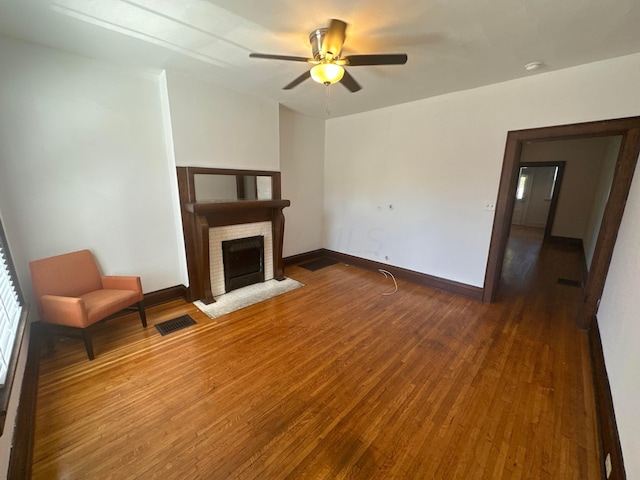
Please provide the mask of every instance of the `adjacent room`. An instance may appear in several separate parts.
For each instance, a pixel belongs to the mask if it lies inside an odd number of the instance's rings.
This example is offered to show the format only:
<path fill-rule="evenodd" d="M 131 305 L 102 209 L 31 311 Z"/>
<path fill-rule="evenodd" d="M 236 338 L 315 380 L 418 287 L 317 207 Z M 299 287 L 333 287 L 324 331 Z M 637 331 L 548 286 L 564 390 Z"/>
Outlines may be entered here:
<path fill-rule="evenodd" d="M 635 171 L 640 149 L 640 6 L 633 0 L 546 2 L 345 1 L 316 4 L 286 1 L 166 0 L 0 0 L 0 471 L 9 478 L 257 478 L 450 479 L 454 478 L 640 479 L 639 356 L 640 186 Z"/>

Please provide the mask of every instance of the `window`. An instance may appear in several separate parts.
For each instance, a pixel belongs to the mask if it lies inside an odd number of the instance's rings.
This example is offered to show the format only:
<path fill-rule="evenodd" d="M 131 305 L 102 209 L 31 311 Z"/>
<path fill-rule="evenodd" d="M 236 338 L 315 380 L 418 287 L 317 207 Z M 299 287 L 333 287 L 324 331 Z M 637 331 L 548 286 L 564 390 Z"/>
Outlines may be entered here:
<path fill-rule="evenodd" d="M 9 253 L 8 246 L 1 222 L 0 223 L 0 388 L 5 387 L 11 370 L 14 350 L 19 344 L 18 332 L 23 308 L 23 301 L 14 267 Z"/>
<path fill-rule="evenodd" d="M 521 167 L 520 172 L 516 194 L 516 199 L 519 200 L 523 200 L 525 192 L 526 184 L 528 176 L 526 174 L 526 167 Z"/>

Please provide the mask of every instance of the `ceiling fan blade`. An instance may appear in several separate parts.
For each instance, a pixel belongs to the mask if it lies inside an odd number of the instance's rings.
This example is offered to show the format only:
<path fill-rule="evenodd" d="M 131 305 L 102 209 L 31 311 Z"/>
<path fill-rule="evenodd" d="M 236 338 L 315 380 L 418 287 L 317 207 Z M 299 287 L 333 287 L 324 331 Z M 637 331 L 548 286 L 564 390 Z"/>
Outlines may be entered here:
<path fill-rule="evenodd" d="M 306 71 L 306 72 L 302 74 L 284 87 L 283 88 L 284 90 L 288 90 L 293 88 L 309 78 L 310 78 L 310 71 Z"/>
<path fill-rule="evenodd" d="M 344 58 L 346 65 L 355 66 L 380 65 L 404 65 L 407 61 L 409 57 L 405 54 L 367 54 L 363 55 L 350 55 Z"/>
<path fill-rule="evenodd" d="M 250 53 L 249 56 L 251 58 L 255 58 L 270 59 L 290 61 L 307 62 L 310 60 L 314 61 L 305 57 L 292 56 L 280 55 L 269 54 L 257 53 Z"/>
<path fill-rule="evenodd" d="M 339 82 L 343 85 L 353 93 L 358 91 L 362 88 L 354 78 L 345 70 L 342 78 Z"/>
<path fill-rule="evenodd" d="M 322 42 L 322 51 L 323 57 L 330 53 L 333 59 L 339 56 L 346 37 L 346 30 L 347 24 L 340 20 L 332 19 Z"/>

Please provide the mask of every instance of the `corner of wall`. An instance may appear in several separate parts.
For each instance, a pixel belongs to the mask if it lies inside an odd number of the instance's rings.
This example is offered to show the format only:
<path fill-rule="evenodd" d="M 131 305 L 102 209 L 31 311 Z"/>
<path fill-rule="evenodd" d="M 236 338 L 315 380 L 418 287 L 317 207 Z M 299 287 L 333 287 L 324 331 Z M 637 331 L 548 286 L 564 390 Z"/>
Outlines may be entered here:
<path fill-rule="evenodd" d="M 160 98 L 166 155 L 169 165 L 169 174 L 171 178 L 171 197 L 175 222 L 175 238 L 177 249 L 181 280 L 183 285 L 189 286 L 189 282 L 185 247 L 182 233 L 183 227 L 180 206 L 173 135 L 170 106 L 169 87 L 167 75 L 167 71 L 163 70 L 159 75 Z"/>
<path fill-rule="evenodd" d="M 280 167 L 282 174 L 282 197 L 291 200 L 291 207 L 285 210 L 286 222 L 284 252 L 285 257 L 317 250 L 322 247 L 323 236 L 324 186 L 325 133 L 325 121 L 298 113 L 282 105 L 279 109 L 279 127 Z"/>

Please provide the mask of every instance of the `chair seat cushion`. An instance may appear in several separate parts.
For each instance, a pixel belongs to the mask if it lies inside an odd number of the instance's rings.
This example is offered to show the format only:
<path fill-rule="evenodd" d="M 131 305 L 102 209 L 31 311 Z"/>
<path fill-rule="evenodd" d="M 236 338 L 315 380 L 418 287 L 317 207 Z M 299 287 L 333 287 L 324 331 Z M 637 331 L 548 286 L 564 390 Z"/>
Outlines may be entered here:
<path fill-rule="evenodd" d="M 87 326 L 92 324 L 127 307 L 137 302 L 139 297 L 138 292 L 130 290 L 108 290 L 103 289 L 90 292 L 80 297 L 84 301 L 87 314 Z"/>

